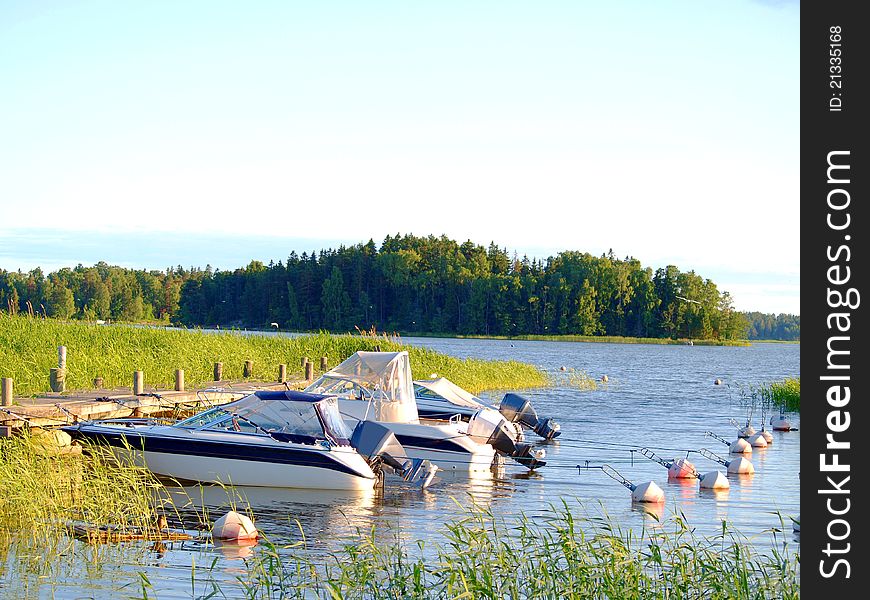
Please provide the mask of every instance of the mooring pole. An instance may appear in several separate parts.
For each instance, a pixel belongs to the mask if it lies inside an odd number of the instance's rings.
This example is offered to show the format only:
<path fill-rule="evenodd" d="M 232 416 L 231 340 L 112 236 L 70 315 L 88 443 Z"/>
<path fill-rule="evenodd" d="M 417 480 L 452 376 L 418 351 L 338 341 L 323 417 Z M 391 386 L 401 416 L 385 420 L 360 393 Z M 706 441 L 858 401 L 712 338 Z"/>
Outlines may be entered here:
<path fill-rule="evenodd" d="M 14 398 L 13 391 L 13 378 L 9 377 L 3 377 L 2 380 L 2 406 L 10 406 L 12 403 Z"/>
<path fill-rule="evenodd" d="M 132 391 L 133 395 L 138 395 L 143 394 L 144 390 L 144 374 L 142 370 L 138 370 L 133 372 L 133 384 Z"/>

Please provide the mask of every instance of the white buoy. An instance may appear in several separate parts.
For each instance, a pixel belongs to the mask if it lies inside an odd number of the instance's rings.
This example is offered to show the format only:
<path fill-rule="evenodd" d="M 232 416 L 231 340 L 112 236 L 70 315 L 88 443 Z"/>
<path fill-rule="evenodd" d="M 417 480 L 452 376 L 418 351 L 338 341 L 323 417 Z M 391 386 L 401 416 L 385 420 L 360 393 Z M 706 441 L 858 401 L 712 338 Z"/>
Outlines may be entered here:
<path fill-rule="evenodd" d="M 703 474 L 700 478 L 700 487 L 706 489 L 730 489 L 730 484 L 727 478 L 724 474 L 717 470 L 717 471 L 710 472 Z"/>
<path fill-rule="evenodd" d="M 743 438 L 748 438 L 756 434 L 756 431 L 754 427 L 750 425 L 746 425 L 746 426 L 738 429 L 738 437 Z"/>
<path fill-rule="evenodd" d="M 714 380 L 714 385 L 720 385 L 722 384 L 722 380 L 718 378 Z"/>
<path fill-rule="evenodd" d="M 772 444 L 774 439 L 771 433 L 763 428 L 762 429 L 760 433 L 764 438 L 768 445 Z"/>
<path fill-rule="evenodd" d="M 727 470 L 729 474 L 754 474 L 755 470 L 751 461 L 743 457 L 739 457 L 735 459 L 726 462 Z"/>
<path fill-rule="evenodd" d="M 789 431 L 791 428 L 790 422 L 786 419 L 784 415 L 779 415 L 777 416 L 772 416 L 770 420 L 770 424 L 774 430 L 785 431 Z"/>
<path fill-rule="evenodd" d="M 757 433 L 747 438 L 747 442 L 748 441 L 752 447 L 759 448 L 766 448 L 768 444 L 764 436 L 760 433 Z"/>
<path fill-rule="evenodd" d="M 697 478 L 697 471 L 694 465 L 686 459 L 675 459 L 668 469 L 668 475 L 669 479 L 692 479 Z"/>
<path fill-rule="evenodd" d="M 665 501 L 665 496 L 663 490 L 653 481 L 649 481 L 641 484 L 635 485 L 631 488 L 632 492 L 632 500 L 636 502 L 655 503 L 660 503 Z"/>
<path fill-rule="evenodd" d="M 609 379 L 607 375 L 606 374 L 602 376 L 601 379 L 602 382 L 607 383 Z"/>
<path fill-rule="evenodd" d="M 750 443 L 744 439 L 740 438 L 732 442 L 729 446 L 729 452 L 733 454 L 752 454 L 752 447 Z"/>
<path fill-rule="evenodd" d="M 560 371 L 567 371 L 567 367 L 565 366 L 561 366 L 560 369 Z"/>
<path fill-rule="evenodd" d="M 251 519 L 235 511 L 229 511 L 228 513 L 216 521 L 212 530 L 212 534 L 214 538 L 225 540 L 248 540 L 257 538 L 258 532 Z"/>

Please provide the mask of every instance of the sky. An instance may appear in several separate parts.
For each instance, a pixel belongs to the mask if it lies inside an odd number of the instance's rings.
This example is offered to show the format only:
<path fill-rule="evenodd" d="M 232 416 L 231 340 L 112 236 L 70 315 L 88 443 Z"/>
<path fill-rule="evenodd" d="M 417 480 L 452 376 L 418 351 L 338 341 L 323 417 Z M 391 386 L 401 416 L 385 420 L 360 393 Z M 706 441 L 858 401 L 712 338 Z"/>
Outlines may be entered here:
<path fill-rule="evenodd" d="M 206 266 L 228 269 L 330 246 L 382 240 L 387 234 L 445 235 L 543 258 L 567 249 L 634 257 L 653 269 L 671 264 L 709 278 L 733 295 L 738 309 L 799 314 L 799 2 L 784 1 L 529 1 L 310 2 L 296 1 L 208 2 L 2 1 L 0 13 L 0 269 L 52 269 L 104 261 L 129 267 Z"/>

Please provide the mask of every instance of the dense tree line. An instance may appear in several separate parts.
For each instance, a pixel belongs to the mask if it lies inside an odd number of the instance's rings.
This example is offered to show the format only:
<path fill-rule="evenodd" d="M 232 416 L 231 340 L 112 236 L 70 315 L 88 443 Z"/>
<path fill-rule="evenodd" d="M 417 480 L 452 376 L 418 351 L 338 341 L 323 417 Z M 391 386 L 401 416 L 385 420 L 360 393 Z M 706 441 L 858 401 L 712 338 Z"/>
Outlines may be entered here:
<path fill-rule="evenodd" d="M 101 262 L 92 267 L 77 266 L 73 269 L 65 268 L 45 276 L 39 267 L 27 273 L 0 271 L 0 308 L 14 314 L 19 312 L 64 319 L 73 318 L 135 322 L 146 321 L 170 321 L 178 310 L 182 284 L 193 273 L 180 267 L 168 269 L 164 272 L 126 269 Z"/>
<path fill-rule="evenodd" d="M 282 330 L 318 330 L 349 331 L 357 327 L 393 331 L 494 335 L 569 334 L 688 338 L 744 338 L 753 331 L 764 338 L 764 328 L 750 330 L 746 315 L 734 310 L 729 292 L 720 292 L 712 281 L 670 265 L 654 271 L 634 258 L 566 251 L 545 260 L 521 258 L 494 244 L 485 247 L 468 241 L 460 244 L 445 237 L 387 236 L 379 248 L 372 242 L 316 252 L 291 253 L 286 260 L 267 264 L 253 260 L 246 268 L 229 271 L 179 267 L 158 271 L 133 270 L 101 264 L 60 270 L 45 276 L 39 268 L 27 273 L 0 271 L 0 308 L 13 312 L 28 311 L 54 317 L 132 321 L 155 320 L 194 326 L 266 327 L 277 322 Z"/>
<path fill-rule="evenodd" d="M 746 313 L 749 322 L 748 339 L 774 340 L 795 341 L 800 340 L 800 316 L 789 314 L 768 314 L 757 312 Z"/>
<path fill-rule="evenodd" d="M 671 266 L 654 272 L 633 258 L 618 259 L 611 254 L 598 257 L 578 252 L 564 252 L 545 261 L 516 257 L 492 243 L 488 248 L 468 242 L 461 244 L 444 237 L 388 236 L 379 249 L 373 242 L 298 255 L 293 251 L 283 264 L 252 262 L 244 269 L 229 271 L 171 268 L 163 272 L 129 270 L 102 264 L 87 268 L 63 269 L 45 277 L 38 268 L 26 274 L 0 272 L 0 305 L 11 311 L 27 310 L 55 317 L 134 321 L 173 320 L 187 325 L 264 326 L 276 321 L 284 329 L 310 330 L 314 329 L 349 330 L 356 326 L 392 330 L 494 335 L 545 334 L 619 335 L 649 337 L 735 338 L 746 335 L 746 320 L 732 309 L 730 295 L 719 292 L 712 281 Z"/>

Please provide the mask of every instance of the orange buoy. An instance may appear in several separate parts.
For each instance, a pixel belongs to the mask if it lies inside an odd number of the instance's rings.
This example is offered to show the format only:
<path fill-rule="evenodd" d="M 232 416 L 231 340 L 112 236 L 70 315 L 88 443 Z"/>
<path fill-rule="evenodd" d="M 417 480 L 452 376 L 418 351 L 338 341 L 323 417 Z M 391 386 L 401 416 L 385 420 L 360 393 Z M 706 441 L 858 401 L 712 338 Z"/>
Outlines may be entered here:
<path fill-rule="evenodd" d="M 694 465 L 686 459 L 675 459 L 668 468 L 668 478 L 681 479 L 697 478 L 697 471 Z"/>

